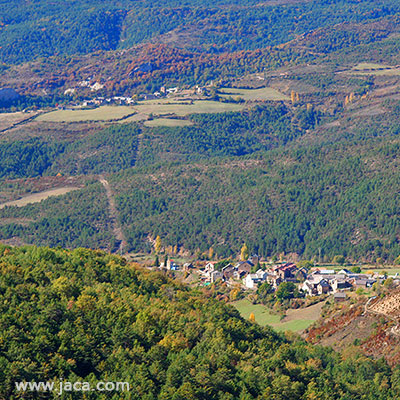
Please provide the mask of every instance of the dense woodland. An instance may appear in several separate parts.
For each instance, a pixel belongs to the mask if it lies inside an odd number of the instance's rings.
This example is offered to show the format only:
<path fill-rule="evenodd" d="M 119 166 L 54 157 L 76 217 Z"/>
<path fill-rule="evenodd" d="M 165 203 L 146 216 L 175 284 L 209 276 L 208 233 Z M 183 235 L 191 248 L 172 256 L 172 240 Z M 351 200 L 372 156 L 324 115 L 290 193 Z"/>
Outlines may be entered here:
<path fill-rule="evenodd" d="M 184 3 L 171 0 L 160 2 L 148 1 L 137 3 L 130 0 L 98 1 L 54 1 L 50 4 L 42 0 L 27 4 L 21 0 L 13 2 L 2 0 L 1 8 L 0 60 L 5 63 L 18 63 L 31 60 L 38 57 L 46 57 L 58 54 L 69 54 L 88 53 L 98 50 L 109 50 L 128 47 L 151 40 L 156 41 L 165 34 L 171 31 L 179 32 L 181 42 L 189 49 L 216 53 L 230 51 L 257 49 L 286 42 L 301 34 L 323 27 L 337 24 L 346 21 L 362 22 L 392 15 L 400 11 L 399 3 L 394 0 L 351 2 L 343 0 L 331 0 L 289 3 L 258 4 L 254 0 L 240 5 L 230 0 L 206 1 L 192 0 Z M 336 41 L 344 39 L 339 36 Z"/>
<path fill-rule="evenodd" d="M 296 142 L 309 128 L 317 128 L 321 115 L 313 110 L 298 107 L 294 110 L 280 104 L 259 106 L 251 110 L 235 113 L 190 116 L 195 126 L 180 128 L 148 128 L 134 124 L 115 125 L 73 142 L 58 143 L 36 139 L 0 144 L 4 156 L 1 160 L 3 177 L 13 178 L 27 176 L 66 174 L 108 174 L 114 191 L 121 224 L 128 241 L 128 251 L 152 251 L 148 237 L 161 236 L 165 244 L 195 253 L 213 247 L 219 257 L 236 255 L 244 241 L 253 251 L 265 256 L 293 252 L 303 257 L 329 260 L 338 253 L 351 259 L 384 260 L 391 262 L 400 254 L 400 242 L 396 234 L 400 222 L 398 214 L 399 198 L 393 189 L 400 186 L 396 157 L 399 151 L 398 136 L 398 102 L 393 102 L 386 108 L 393 118 L 378 116 L 343 130 L 328 131 L 318 137 L 318 141 L 304 146 Z M 112 249 L 114 244 L 108 223 L 108 209 L 104 191 L 93 185 L 81 191 L 68 194 L 64 200 L 55 198 L 19 209 L 15 207 L 0 210 L 1 218 L 26 218 L 28 223 L 8 222 L 0 225 L 0 238 L 20 237 L 26 243 L 73 247 L 81 245 Z M 18 164 L 14 155 L 18 151 L 21 156 Z"/>
<path fill-rule="evenodd" d="M 46 174 L 55 175 L 60 172 L 71 175 L 116 172 L 122 169 L 126 169 L 135 165 L 137 149 L 137 136 L 141 129 L 133 125 L 125 126 L 115 125 L 101 130 L 93 135 L 79 140 L 72 141 L 49 140 L 37 138 L 20 141 L 6 141 L 0 142 L 0 178 L 15 178 L 40 176 Z"/>
<path fill-rule="evenodd" d="M 8 180 L 61 175 L 106 175 L 114 190 L 122 228 L 128 240 L 128 251 L 151 251 L 149 238 L 159 234 L 167 245 L 195 254 L 213 247 L 219 257 L 236 255 L 243 241 L 262 256 L 294 252 L 302 257 L 330 259 L 337 254 L 356 259 L 393 261 L 400 252 L 398 206 L 398 163 L 399 106 L 397 99 L 381 103 L 384 113 L 351 118 L 333 128 L 327 127 L 336 119 L 345 118 L 349 108 L 344 101 L 352 92 L 357 102 L 379 86 L 380 76 L 355 76 L 339 74 L 335 69 L 342 62 L 349 68 L 365 58 L 399 64 L 398 3 L 392 0 L 354 2 L 341 0 L 264 4 L 249 2 L 240 6 L 232 1 L 169 1 L 161 5 L 150 2 L 135 3 L 125 0 L 107 2 L 78 0 L 65 10 L 65 3 L 38 1 L 33 4 L 8 3 L 1 12 L 0 58 L 6 63 L 19 63 L 39 55 L 44 57 L 17 67 L 5 63 L 0 68 L 6 79 L 17 81 L 27 90 L 36 90 L 41 96 L 23 96 L 11 106 L 15 109 L 53 105 L 67 100 L 61 94 L 68 85 L 86 79 L 89 74 L 106 85 L 97 95 L 129 93 L 158 90 L 162 84 L 204 84 L 215 79 L 220 86 L 248 73 L 265 71 L 266 85 L 274 80 L 274 68 L 287 66 L 281 87 L 299 84 L 306 88 L 299 101 L 251 104 L 244 112 L 188 116 L 193 125 L 182 128 L 149 128 L 140 123 L 103 126 L 97 125 L 77 136 L 47 135 L 44 124 L 15 138 L 5 135 L 0 139 L 0 179 Z M 0 238 L 44 245 L 74 247 L 81 245 L 113 249 L 114 243 L 104 190 L 92 181 L 84 190 L 18 209 L 9 207 L 1 210 Z M 179 43 L 164 43 L 161 36 L 173 30 Z M 300 63 L 315 63 L 315 73 L 306 73 Z M 141 65 L 152 65 L 147 72 L 139 70 Z M 45 86 L 51 95 L 42 95 Z M 17 79 L 20 73 L 29 80 Z M 394 75 L 390 84 L 398 84 Z"/>
<path fill-rule="evenodd" d="M 397 399 L 400 394 L 400 369 L 391 370 L 383 360 L 373 361 L 355 351 L 339 354 L 330 349 L 311 345 L 297 338 L 289 338 L 241 318 L 235 309 L 213 298 L 211 290 L 191 290 L 161 273 L 149 272 L 128 264 L 123 259 L 97 251 L 78 249 L 72 251 L 34 247 L 12 248 L 0 246 L 0 336 L 0 396 L 11 400 L 22 397 L 15 392 L 14 381 L 42 381 L 63 379 L 70 381 L 128 381 L 132 389 L 130 393 L 114 393 L 86 392 L 86 399 L 169 399 L 173 400 L 294 399 Z M 23 398 L 36 400 L 38 393 L 26 392 Z M 68 394 L 71 399 L 82 398 L 82 392 Z"/>

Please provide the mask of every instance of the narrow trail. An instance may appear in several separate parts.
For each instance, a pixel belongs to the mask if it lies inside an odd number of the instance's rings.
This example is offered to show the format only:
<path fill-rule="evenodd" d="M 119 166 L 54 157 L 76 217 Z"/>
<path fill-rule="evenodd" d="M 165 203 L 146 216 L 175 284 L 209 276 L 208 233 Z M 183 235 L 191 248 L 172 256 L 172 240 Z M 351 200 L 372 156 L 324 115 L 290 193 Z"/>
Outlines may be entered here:
<path fill-rule="evenodd" d="M 127 242 L 122 230 L 118 217 L 118 211 L 116 207 L 115 202 L 114 196 L 110 185 L 103 175 L 100 175 L 99 178 L 100 183 L 102 184 L 106 191 L 107 198 L 108 198 L 110 218 L 112 222 L 113 228 L 113 232 L 116 238 L 118 247 L 118 252 L 122 255 L 127 244 Z"/>

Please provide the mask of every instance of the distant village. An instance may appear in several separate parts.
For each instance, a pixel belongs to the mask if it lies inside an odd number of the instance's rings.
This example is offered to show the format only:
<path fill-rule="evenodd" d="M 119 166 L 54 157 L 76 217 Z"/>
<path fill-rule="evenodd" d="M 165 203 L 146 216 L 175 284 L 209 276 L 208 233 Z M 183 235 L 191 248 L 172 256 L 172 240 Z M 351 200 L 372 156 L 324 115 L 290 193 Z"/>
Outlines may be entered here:
<path fill-rule="evenodd" d="M 216 268 L 220 262 L 207 262 L 202 266 L 195 267 L 192 263 L 186 263 L 179 265 L 172 260 L 167 260 L 166 264 L 162 263 L 159 268 L 174 271 L 180 270 L 194 274 L 198 274 L 200 283 L 206 286 L 213 283 L 222 282 L 229 286 L 235 286 L 240 285 L 243 290 L 252 291 L 256 290 L 258 286 L 266 282 L 275 290 L 284 282 L 290 282 L 296 285 L 300 291 L 309 296 L 332 295 L 335 301 L 342 301 L 347 298 L 346 291 L 371 288 L 377 282 L 383 284 L 387 278 L 391 278 L 394 285 L 400 285 L 400 277 L 397 273 L 392 276 L 377 273 L 369 274 L 353 272 L 345 268 L 338 271 L 316 267 L 308 269 L 300 267 L 293 263 L 284 263 L 272 265 L 261 263 L 260 256 L 254 255 L 247 260 L 234 263 L 229 263 L 220 268 Z"/>
<path fill-rule="evenodd" d="M 190 89 L 185 89 L 178 87 L 168 87 L 162 86 L 157 91 L 150 93 L 142 93 L 132 96 L 110 96 L 112 97 L 95 96 L 85 99 L 81 103 L 73 102 L 68 106 L 60 106 L 60 108 L 65 108 L 71 106 L 94 107 L 113 104 L 120 105 L 134 105 L 137 101 L 150 100 L 154 100 L 178 95 L 183 98 L 193 96 L 201 96 L 208 95 L 211 87 L 215 84 L 211 82 L 204 86 L 197 85 Z M 73 88 L 69 88 L 64 91 L 64 96 L 72 96 L 79 93 L 81 89 L 88 89 L 94 93 L 104 89 L 104 85 L 97 82 L 92 82 L 91 78 L 78 83 L 77 87 Z"/>

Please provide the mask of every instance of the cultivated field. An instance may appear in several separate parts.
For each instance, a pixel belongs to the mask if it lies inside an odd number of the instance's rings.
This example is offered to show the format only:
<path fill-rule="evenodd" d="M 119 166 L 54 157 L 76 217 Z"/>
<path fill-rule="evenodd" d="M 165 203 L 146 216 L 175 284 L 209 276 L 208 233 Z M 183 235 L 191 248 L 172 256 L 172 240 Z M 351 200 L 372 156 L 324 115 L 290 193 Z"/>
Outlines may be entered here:
<path fill-rule="evenodd" d="M 219 92 L 221 92 L 220 96 L 226 98 L 231 97 L 236 98 L 234 97 L 239 97 L 246 101 L 258 101 L 267 100 L 278 101 L 289 100 L 289 97 L 272 88 L 264 87 L 266 88 L 254 89 L 225 88 L 220 89 Z"/>
<path fill-rule="evenodd" d="M 372 63 L 363 62 L 358 64 L 351 69 L 360 71 L 364 70 L 376 70 L 392 68 L 391 66 L 382 64 Z"/>
<path fill-rule="evenodd" d="M 244 105 L 231 103 L 223 103 L 215 101 L 195 101 L 192 103 L 179 103 L 175 104 L 142 102 L 134 107 L 136 111 L 143 114 L 166 115 L 186 116 L 191 114 L 210 113 L 220 113 L 232 111 L 234 112 L 240 111 L 244 109 Z"/>
<path fill-rule="evenodd" d="M 125 106 L 103 106 L 93 109 L 60 110 L 59 110 L 41 115 L 37 118 L 38 121 L 55 122 L 71 122 L 94 121 L 103 121 L 120 120 L 131 115 L 135 114 L 135 110 L 131 107 Z"/>
<path fill-rule="evenodd" d="M 361 63 L 346 72 L 353 75 L 364 75 L 387 76 L 393 76 L 400 75 L 400 68 L 397 66 L 392 66 L 380 64 L 368 63 Z"/>
<path fill-rule="evenodd" d="M 273 314 L 269 308 L 259 304 L 254 305 L 246 299 L 243 299 L 231 304 L 238 309 L 243 318 L 248 319 L 251 313 L 254 313 L 255 319 L 256 322 L 263 326 L 269 325 L 278 331 L 289 331 L 300 332 L 307 328 L 319 318 L 323 304 L 322 302 L 306 308 L 294 310 L 288 310 L 285 318 L 281 320 L 279 315 Z"/>
<path fill-rule="evenodd" d="M 7 206 L 11 206 L 22 207 L 33 203 L 37 203 L 50 197 L 63 195 L 72 191 L 80 189 L 79 187 L 62 187 L 64 188 L 59 188 L 45 191 L 29 195 L 22 198 L 14 201 L 10 201 L 2 204 L 0 204 L 0 210 Z"/>
<path fill-rule="evenodd" d="M 191 121 L 178 119 L 158 118 L 159 119 L 149 120 L 144 122 L 144 125 L 148 127 L 182 127 L 194 125 Z"/>
<path fill-rule="evenodd" d="M 97 121 L 112 121 L 124 123 L 136 122 L 146 120 L 150 114 L 155 115 L 167 115 L 186 116 L 191 114 L 206 113 L 216 113 L 242 111 L 245 105 L 229 103 L 224 103 L 213 101 L 193 101 L 195 102 L 186 101 L 177 103 L 170 100 L 166 101 L 162 100 L 145 101 L 141 102 L 137 105 L 131 107 L 127 106 L 103 106 L 93 109 L 59 110 L 43 114 L 36 118 L 37 121 L 52 122 L 74 122 Z M 167 122 L 163 119 L 158 126 L 165 126 L 166 123 L 169 126 L 183 126 L 181 122 L 174 125 L 170 122 Z"/>
<path fill-rule="evenodd" d="M 15 112 L 13 113 L 0 113 L 0 132 L 12 127 L 30 118 L 34 117 L 37 113 L 38 112 L 31 112 L 27 113 L 21 112 Z"/>

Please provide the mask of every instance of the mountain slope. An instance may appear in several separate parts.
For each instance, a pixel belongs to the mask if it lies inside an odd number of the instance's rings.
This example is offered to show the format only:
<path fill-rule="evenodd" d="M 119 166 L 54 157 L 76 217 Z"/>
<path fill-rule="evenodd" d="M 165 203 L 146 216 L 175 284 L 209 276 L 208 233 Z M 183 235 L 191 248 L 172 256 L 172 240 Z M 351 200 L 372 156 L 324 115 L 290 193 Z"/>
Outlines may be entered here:
<path fill-rule="evenodd" d="M 99 50 L 110 50 L 118 48 L 127 48 L 140 43 L 161 41 L 179 45 L 184 44 L 189 49 L 216 53 L 230 51 L 255 49 L 287 42 L 297 35 L 327 26 L 331 26 L 346 21 L 360 22 L 392 15 L 400 11 L 398 2 L 393 0 L 365 0 L 355 3 L 343 0 L 331 1 L 294 1 L 261 2 L 256 1 L 236 2 L 229 0 L 207 1 L 191 0 L 183 4 L 174 0 L 134 2 L 127 0 L 115 0 L 106 2 L 81 0 L 54 1 L 49 5 L 45 0 L 40 0 L 30 3 L 21 0 L 12 2 L 3 0 L 0 5 L 0 61 L 6 63 L 19 63 L 37 58 L 57 54 L 63 55 L 82 54 Z"/>
<path fill-rule="evenodd" d="M 98 381 L 128 381 L 132 390 L 125 398 L 170 400 L 205 399 L 311 399 L 315 398 L 342 399 L 358 397 L 364 399 L 392 399 L 400 394 L 396 371 L 392 371 L 382 362 L 375 362 L 359 355 L 344 357 L 330 350 L 311 346 L 299 339 L 291 340 L 241 318 L 235 309 L 208 297 L 213 293 L 193 291 L 159 273 L 149 272 L 128 264 L 123 259 L 100 252 L 78 249 L 71 252 L 60 249 L 26 247 L 18 249 L 0 246 L 0 332 L 1 336 L 0 351 L 0 396 L 9 399 L 20 398 L 21 394 L 15 392 L 14 381 L 58 381 L 61 376 L 66 381 L 87 381 L 94 384 Z M 86 392 L 87 399 L 106 399 L 111 393 Z M 37 392 L 26 392 L 23 397 L 29 399 L 37 398 Z M 70 398 L 81 398 L 82 392 L 70 393 Z M 46 398 L 57 398 L 54 392 Z M 120 398 L 121 394 L 116 392 L 113 398 Z"/>

